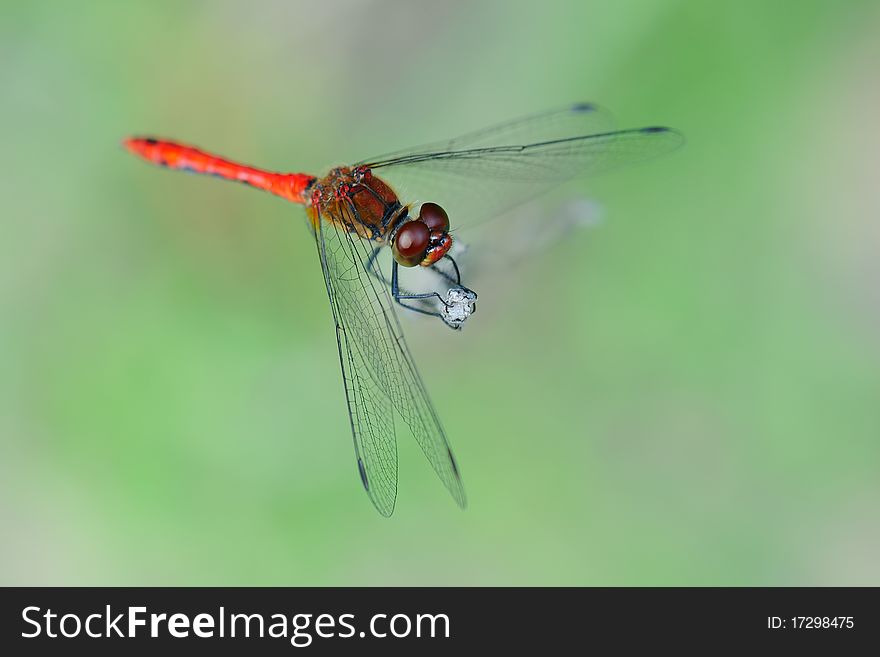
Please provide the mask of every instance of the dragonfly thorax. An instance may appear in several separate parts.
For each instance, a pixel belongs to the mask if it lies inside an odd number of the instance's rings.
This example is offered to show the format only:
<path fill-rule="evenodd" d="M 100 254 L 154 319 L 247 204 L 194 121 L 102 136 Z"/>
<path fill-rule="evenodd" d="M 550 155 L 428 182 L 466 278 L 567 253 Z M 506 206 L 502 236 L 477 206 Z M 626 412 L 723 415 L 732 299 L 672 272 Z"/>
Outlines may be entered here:
<path fill-rule="evenodd" d="M 406 210 L 401 204 L 396 193 L 382 180 L 374 176 L 368 168 L 358 167 L 340 167 L 332 169 L 326 176 L 317 180 L 309 190 L 309 209 L 313 222 L 320 218 L 349 232 L 355 233 L 363 238 L 378 242 L 387 242 L 393 230 Z"/>

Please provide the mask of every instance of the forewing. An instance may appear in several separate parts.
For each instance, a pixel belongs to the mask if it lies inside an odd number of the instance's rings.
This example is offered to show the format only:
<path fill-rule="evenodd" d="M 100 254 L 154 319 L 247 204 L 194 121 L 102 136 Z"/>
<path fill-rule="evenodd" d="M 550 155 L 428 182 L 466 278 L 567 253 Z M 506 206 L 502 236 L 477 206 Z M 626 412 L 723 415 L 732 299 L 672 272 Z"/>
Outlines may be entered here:
<path fill-rule="evenodd" d="M 340 362 L 359 472 L 363 485 L 377 510 L 386 517 L 392 514 L 396 502 L 398 467 L 393 408 L 387 385 L 387 360 L 381 357 L 382 350 L 388 351 L 388 345 L 384 344 L 385 337 L 375 319 L 371 305 L 362 290 L 358 262 L 351 258 L 347 236 L 333 226 L 321 221 L 316 236 L 321 263 L 335 323 Z"/>
<path fill-rule="evenodd" d="M 333 222 L 321 220 L 316 235 L 326 283 L 335 321 L 354 441 L 363 483 L 376 508 L 385 516 L 392 513 L 396 496 L 397 458 L 392 407 L 397 410 L 408 426 L 437 474 L 460 506 L 465 506 L 465 495 L 456 464 L 444 432 L 407 347 L 386 285 L 368 272 L 367 263 L 375 244 L 343 230 Z M 355 217 L 346 215 L 343 219 L 350 224 Z"/>
<path fill-rule="evenodd" d="M 563 107 L 529 115 L 511 120 L 450 139 L 441 140 L 385 154 L 360 163 L 383 163 L 417 154 L 444 152 L 495 146 L 531 144 L 556 140 L 569 137 L 611 132 L 614 128 L 613 118 L 605 109 L 593 103 L 582 102 Z"/>
<path fill-rule="evenodd" d="M 527 144 L 511 144 L 432 152 L 415 152 L 392 159 L 381 160 L 367 164 L 380 176 L 395 186 L 405 202 L 430 201 L 438 203 L 446 209 L 454 227 L 464 227 L 502 213 L 573 178 L 599 174 L 655 157 L 674 150 L 683 143 L 682 135 L 668 128 L 652 127 L 570 137 Z"/>

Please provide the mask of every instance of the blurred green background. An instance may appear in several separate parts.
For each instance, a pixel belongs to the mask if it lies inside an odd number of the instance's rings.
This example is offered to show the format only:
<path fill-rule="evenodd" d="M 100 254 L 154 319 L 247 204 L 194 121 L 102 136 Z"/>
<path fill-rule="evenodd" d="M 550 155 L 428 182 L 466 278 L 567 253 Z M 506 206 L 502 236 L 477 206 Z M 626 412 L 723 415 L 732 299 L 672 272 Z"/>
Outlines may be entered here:
<path fill-rule="evenodd" d="M 1 2 L 0 7 L 0 122 L 3 126 L 0 247 L 0 584 L 440 585 L 880 584 L 880 257 L 880 168 L 880 8 L 875 1 L 710 4 L 700 0 L 592 2 L 169 2 Z M 123 135 L 143 133 L 175 137 L 269 169 L 313 171 L 579 100 L 599 101 L 626 127 L 664 123 L 683 130 L 689 143 L 673 156 L 577 185 L 574 192 L 602 204 L 604 221 L 542 252 L 514 273 L 490 269 L 471 285 L 481 293 L 481 311 L 460 335 L 424 321 L 405 320 L 413 349 L 461 463 L 471 506 L 458 510 L 407 433 L 400 434 L 401 475 L 397 511 L 389 521 L 376 514 L 358 482 L 324 283 L 301 209 L 240 186 L 148 168 L 117 147 Z"/>

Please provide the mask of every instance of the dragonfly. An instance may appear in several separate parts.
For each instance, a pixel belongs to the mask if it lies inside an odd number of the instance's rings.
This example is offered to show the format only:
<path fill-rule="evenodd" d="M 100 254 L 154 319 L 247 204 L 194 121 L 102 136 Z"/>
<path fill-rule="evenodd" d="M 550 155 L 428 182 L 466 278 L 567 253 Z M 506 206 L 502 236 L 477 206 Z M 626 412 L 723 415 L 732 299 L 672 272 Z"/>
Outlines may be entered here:
<path fill-rule="evenodd" d="M 461 270 L 453 255 L 459 228 L 504 215 L 513 208 L 571 179 L 602 173 L 673 151 L 684 142 L 681 133 L 663 126 L 616 130 L 608 112 L 593 103 L 577 103 L 444 140 L 332 168 L 324 175 L 276 172 L 241 164 L 182 143 L 151 137 L 131 137 L 123 140 L 124 149 L 154 165 L 241 182 L 303 206 L 315 242 L 332 313 L 358 473 L 371 502 L 383 517 L 393 514 L 397 497 L 398 463 L 395 414 L 406 424 L 432 467 L 457 504 L 464 509 L 466 498 L 460 470 L 445 432 L 403 334 L 396 307 L 433 317 L 459 331 L 476 309 L 477 294 L 462 283 Z M 403 281 L 408 270 L 430 273 L 429 283 L 420 286 Z M 492 222 L 489 234 L 504 235 L 505 224 Z"/>

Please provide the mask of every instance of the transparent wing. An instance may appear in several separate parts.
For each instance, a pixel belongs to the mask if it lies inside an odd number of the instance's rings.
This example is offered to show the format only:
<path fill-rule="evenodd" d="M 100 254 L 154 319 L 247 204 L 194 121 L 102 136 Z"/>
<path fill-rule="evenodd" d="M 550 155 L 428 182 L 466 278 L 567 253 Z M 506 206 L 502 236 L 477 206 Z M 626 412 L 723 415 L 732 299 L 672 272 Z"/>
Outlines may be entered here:
<path fill-rule="evenodd" d="M 369 273 L 366 264 L 375 245 L 321 219 L 316 235 L 319 253 L 336 326 L 338 346 L 358 465 L 362 481 L 372 502 L 382 515 L 389 516 L 394 511 L 397 483 L 397 456 L 393 409 L 400 414 L 441 480 L 460 506 L 465 507 L 465 494 L 454 456 L 408 349 L 387 286 Z M 345 217 L 351 223 L 354 217 Z"/>
<path fill-rule="evenodd" d="M 357 263 L 350 258 L 348 241 L 332 227 L 322 223 L 322 229 L 316 235 L 322 267 L 336 327 L 336 334 L 345 391 L 359 472 L 363 484 L 376 509 L 386 517 L 392 514 L 396 502 L 398 461 L 392 402 L 383 381 L 389 376 L 384 370 L 387 361 L 379 357 L 378 350 L 370 347 L 372 329 L 369 304 L 363 300 Z M 383 340 L 384 334 L 378 333 L 371 341 Z M 374 361 L 371 368 L 367 361 Z"/>
<path fill-rule="evenodd" d="M 583 104 L 567 109 L 529 117 L 450 140 L 366 161 L 361 165 L 369 168 L 393 185 L 406 203 L 430 201 L 441 204 L 449 214 L 453 227 L 468 226 L 500 214 L 573 178 L 599 174 L 658 156 L 676 149 L 684 142 L 679 132 L 667 128 L 653 127 L 628 130 L 595 132 L 611 125 L 607 114 L 591 105 Z"/>
<path fill-rule="evenodd" d="M 471 149 L 489 146 L 525 144 L 552 141 L 577 135 L 586 135 L 612 132 L 614 128 L 614 122 L 609 112 L 594 103 L 583 102 L 518 118 L 500 124 L 468 133 L 452 139 L 441 140 L 385 154 L 361 163 L 374 162 L 384 162 L 400 159 L 418 153 L 426 154 Z"/>

